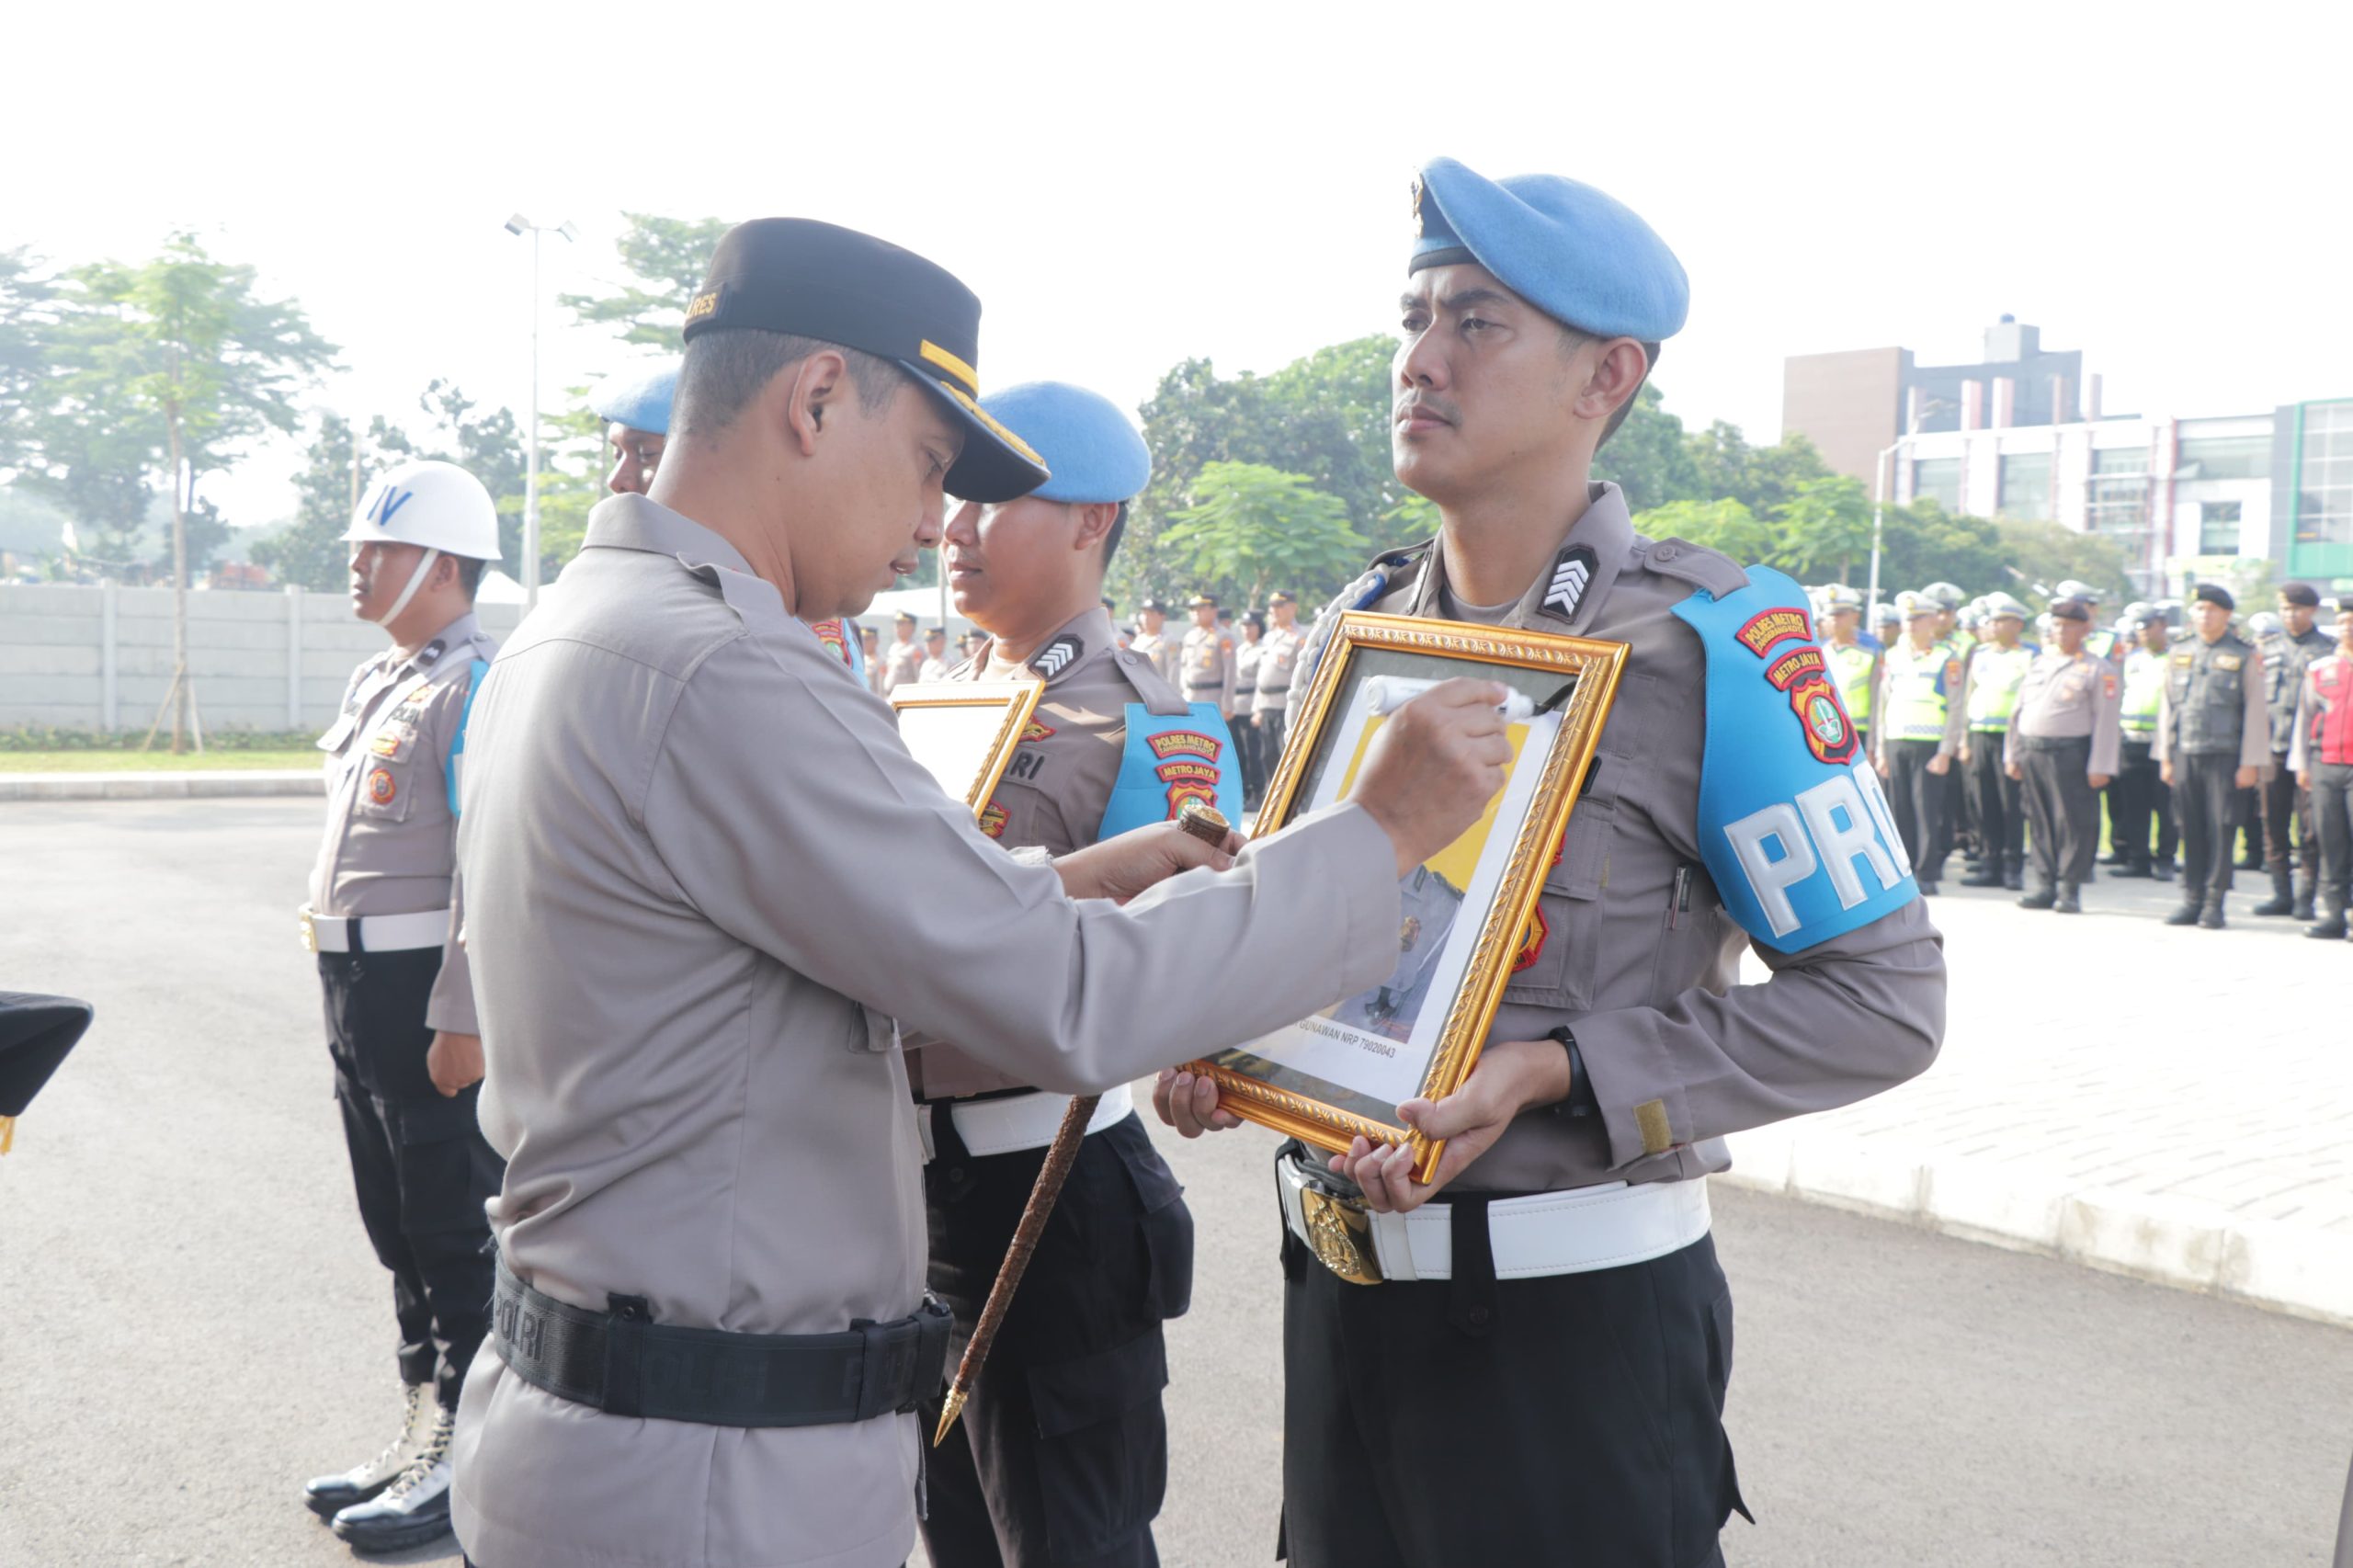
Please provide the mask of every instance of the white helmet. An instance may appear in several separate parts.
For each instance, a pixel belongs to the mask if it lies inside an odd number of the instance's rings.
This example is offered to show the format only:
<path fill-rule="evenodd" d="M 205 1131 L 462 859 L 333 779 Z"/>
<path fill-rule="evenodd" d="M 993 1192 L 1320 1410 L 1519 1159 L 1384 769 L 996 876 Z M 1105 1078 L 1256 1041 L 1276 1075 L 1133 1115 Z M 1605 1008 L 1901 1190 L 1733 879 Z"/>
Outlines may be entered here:
<path fill-rule="evenodd" d="M 495 506 L 484 484 L 465 470 L 447 461 L 420 460 L 393 468 L 377 479 L 364 496 L 343 539 L 348 542 L 390 542 L 412 544 L 454 556 L 494 562 L 501 557 Z"/>
<path fill-rule="evenodd" d="M 349 544 L 400 543 L 422 547 L 424 552 L 398 597 L 376 620 L 389 625 L 410 604 L 442 554 L 493 562 L 500 558 L 496 508 L 485 486 L 467 471 L 443 460 L 420 460 L 396 467 L 379 478 L 368 493 L 343 538 Z"/>

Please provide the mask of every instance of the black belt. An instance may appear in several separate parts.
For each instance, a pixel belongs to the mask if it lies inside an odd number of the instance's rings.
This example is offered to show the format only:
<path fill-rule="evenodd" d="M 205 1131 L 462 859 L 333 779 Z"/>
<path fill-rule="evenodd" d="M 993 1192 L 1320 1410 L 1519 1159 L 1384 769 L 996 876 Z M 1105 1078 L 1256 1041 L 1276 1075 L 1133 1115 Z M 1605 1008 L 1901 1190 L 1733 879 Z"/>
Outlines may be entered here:
<path fill-rule="evenodd" d="M 612 1415 L 743 1427 L 799 1426 L 860 1422 L 892 1412 L 908 1412 L 942 1385 L 952 1316 L 943 1304 L 928 1296 L 920 1311 L 888 1324 L 857 1320 L 847 1332 L 806 1335 L 760 1335 L 654 1324 L 642 1298 L 611 1296 L 612 1311 L 601 1314 L 558 1301 L 518 1280 L 501 1257 L 497 1264 L 493 1337 L 501 1359 L 524 1381 L 556 1396 Z"/>
<path fill-rule="evenodd" d="M 2020 735 L 2018 739 L 2022 749 L 2033 752 L 2054 752 L 2080 747 L 2088 748 L 2091 744 L 2091 736 L 2033 736 Z"/>

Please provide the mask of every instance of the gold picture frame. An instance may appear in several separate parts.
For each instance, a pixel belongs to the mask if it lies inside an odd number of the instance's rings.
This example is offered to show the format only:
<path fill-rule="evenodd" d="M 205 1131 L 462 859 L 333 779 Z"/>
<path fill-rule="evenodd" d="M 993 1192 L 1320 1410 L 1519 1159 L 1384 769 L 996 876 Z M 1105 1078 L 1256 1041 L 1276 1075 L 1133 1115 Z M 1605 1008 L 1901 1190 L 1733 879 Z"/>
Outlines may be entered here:
<path fill-rule="evenodd" d="M 1453 676 L 1487 676 L 1511 687 L 1515 756 L 1506 784 L 1478 825 L 1405 881 L 1400 965 L 1389 983 L 1276 1033 L 1189 1065 L 1218 1084 L 1222 1106 L 1248 1119 L 1330 1151 L 1346 1152 L 1357 1137 L 1411 1147 L 1418 1176 L 1427 1181 L 1444 1147 L 1397 1123 L 1393 1105 L 1416 1095 L 1440 1100 L 1456 1090 L 1475 1066 L 1619 687 L 1628 654 L 1623 644 L 1531 631 L 1358 612 L 1343 614 L 1319 663 L 1251 831 L 1260 837 L 1344 795 L 1367 744 L 1388 711 L 1422 687 Z M 1444 991 L 1443 1014 L 1430 1014 L 1428 1003 Z M 1541 746 L 1530 773 L 1529 747 Z"/>
<path fill-rule="evenodd" d="M 902 741 L 949 795 L 961 797 L 978 818 L 1002 778 L 1040 699 L 1044 682 L 1033 679 L 1004 681 L 939 681 L 901 684 L 887 698 L 896 713 Z"/>

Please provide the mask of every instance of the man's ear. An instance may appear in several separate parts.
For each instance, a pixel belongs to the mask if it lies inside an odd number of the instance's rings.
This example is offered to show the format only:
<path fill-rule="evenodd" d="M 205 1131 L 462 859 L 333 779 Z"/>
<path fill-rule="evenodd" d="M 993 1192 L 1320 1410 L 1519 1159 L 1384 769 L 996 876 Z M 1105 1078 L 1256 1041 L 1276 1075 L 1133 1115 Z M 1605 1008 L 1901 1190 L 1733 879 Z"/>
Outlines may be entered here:
<path fill-rule="evenodd" d="M 1073 551 L 1082 552 L 1099 545 L 1108 535 L 1117 519 L 1119 506 L 1115 503 L 1096 503 L 1074 506 L 1075 525 L 1073 540 Z"/>
<path fill-rule="evenodd" d="M 781 401 L 775 412 L 779 426 L 803 457 L 813 457 L 828 410 L 837 402 L 847 383 L 848 369 L 845 356 L 836 349 L 824 348 L 813 353 L 770 382 L 772 391 Z"/>
<path fill-rule="evenodd" d="M 1636 395 L 1648 372 L 1648 359 L 1640 343 L 1630 336 L 1608 341 L 1594 362 L 1592 371 L 1574 405 L 1579 417 L 1605 422 L 1622 404 Z"/>

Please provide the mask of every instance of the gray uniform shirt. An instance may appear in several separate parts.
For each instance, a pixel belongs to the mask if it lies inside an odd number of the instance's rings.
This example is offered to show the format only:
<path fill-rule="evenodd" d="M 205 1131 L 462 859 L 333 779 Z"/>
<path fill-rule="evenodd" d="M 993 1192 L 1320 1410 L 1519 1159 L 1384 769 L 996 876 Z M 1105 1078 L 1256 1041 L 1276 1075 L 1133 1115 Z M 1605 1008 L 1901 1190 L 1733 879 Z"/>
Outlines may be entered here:
<path fill-rule="evenodd" d="M 1539 1040 L 1558 1025 L 1573 1028 L 1600 1117 L 1574 1118 L 1556 1107 L 1526 1113 L 1454 1184 L 1469 1190 L 1551 1191 L 1610 1180 L 1684 1180 L 1730 1166 L 1722 1135 L 1860 1099 L 1924 1071 L 1942 1042 L 1947 986 L 1940 938 L 1918 900 L 1872 924 L 1794 954 L 1756 948 L 1773 976 L 1765 985 L 1734 985 L 1745 934 L 1723 911 L 1697 845 L 1698 794 L 1705 729 L 1704 649 L 1671 608 L 1699 589 L 1726 594 L 1747 582 L 1743 569 L 1715 551 L 1681 540 L 1653 541 L 1635 533 L 1619 487 L 1599 483 L 1563 548 L 1590 547 L 1597 565 L 1567 617 L 1549 601 L 1555 568 L 1551 562 L 1502 624 L 1626 642 L 1631 655 L 1592 768 L 1540 896 L 1541 932 L 1530 931 L 1488 1040 Z M 1387 614 L 1437 616 L 1444 587 L 1443 546 L 1434 542 L 1372 608 Z M 1759 680 L 1760 700 L 1779 699 Z"/>
<path fill-rule="evenodd" d="M 1178 648 L 1176 641 L 1168 636 L 1165 625 L 1161 632 L 1149 632 L 1139 629 L 1130 644 L 1131 650 L 1149 659 L 1164 680 L 1176 684 L 1178 665 Z"/>
<path fill-rule="evenodd" d="M 1235 636 L 1220 628 L 1194 626 L 1188 629 L 1179 653 L 1180 686 L 1188 702 L 1209 702 L 1214 704 L 1222 716 L 1229 710 L 1231 696 L 1236 686 Z"/>
<path fill-rule="evenodd" d="M 1040 665 L 1052 666 L 1036 710 L 999 783 L 979 815 L 983 832 L 1008 848 L 1033 847 L 1056 857 L 1094 844 L 1122 762 L 1128 703 L 1140 702 L 1154 715 L 1185 714 L 1188 707 L 1143 656 L 1115 646 L 1108 615 L 1097 607 L 1057 632 L 1029 667 L 992 663 L 986 653 L 952 671 L 949 679 L 1034 678 Z M 910 1057 L 910 1074 L 920 1098 L 938 1099 L 1029 1086 L 1021 1076 L 984 1064 L 951 1044 L 926 1042 Z"/>
<path fill-rule="evenodd" d="M 2113 778 L 2119 769 L 2120 744 L 2120 677 L 2114 664 L 2084 649 L 2070 656 L 2053 647 L 2044 650 L 2027 669 L 2012 712 L 2005 745 L 2005 764 L 2023 766 L 2018 739 L 2089 737 L 2092 741 L 2086 774 Z"/>
<path fill-rule="evenodd" d="M 1263 637 L 1256 670 L 1252 711 L 1281 711 L 1288 704 L 1298 658 L 1306 633 L 1295 623 L 1290 629 L 1270 624 Z"/>
<path fill-rule="evenodd" d="M 898 1320 L 923 1299 L 926 1243 L 920 1151 L 899 1029 L 952 1037 L 974 1058 L 1061 1092 L 1096 1091 L 1302 1017 L 1389 971 L 1399 915 L 1392 848 L 1362 809 L 1347 804 L 1249 851 L 1232 872 L 1176 877 L 1126 905 L 1067 899 L 1052 869 L 1009 857 L 905 752 L 890 714 L 721 538 L 644 497 L 625 494 L 600 505 L 558 594 L 527 619 L 485 681 L 474 712 L 460 851 L 487 1067 L 480 1120 L 508 1167 L 489 1217 L 506 1259 L 541 1291 L 600 1312 L 611 1292 L 647 1296 L 656 1323 L 758 1333 L 841 1332 L 855 1319 Z M 456 1428 L 454 1521 L 471 1554 L 499 1568 L 680 1564 L 896 1568 L 913 1548 L 920 1433 L 913 1415 L 816 1427 L 742 1429 L 604 1415 L 523 1383 L 487 1345 L 472 1367 Z"/>
<path fill-rule="evenodd" d="M 449 809 L 449 756 L 464 719 L 473 662 L 492 659 L 497 649 L 471 611 L 441 630 L 407 660 L 390 648 L 357 667 L 337 720 L 321 738 L 327 801 L 326 824 L 309 885 L 309 906 L 316 914 L 349 917 L 452 910 L 442 965 L 428 1002 L 426 1022 L 433 1029 L 471 1034 L 479 1030 L 454 890 L 456 819 Z"/>

